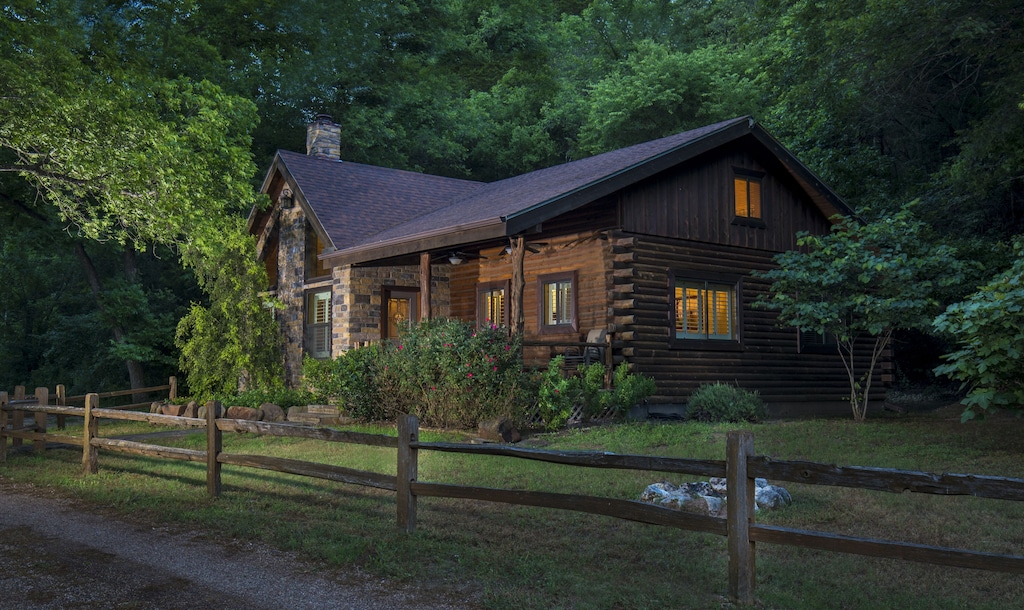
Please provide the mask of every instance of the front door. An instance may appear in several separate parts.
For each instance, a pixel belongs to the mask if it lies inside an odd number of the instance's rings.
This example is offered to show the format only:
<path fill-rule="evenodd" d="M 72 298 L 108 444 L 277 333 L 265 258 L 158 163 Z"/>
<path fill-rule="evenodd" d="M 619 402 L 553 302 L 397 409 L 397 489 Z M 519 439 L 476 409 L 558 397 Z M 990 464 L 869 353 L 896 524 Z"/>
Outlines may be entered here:
<path fill-rule="evenodd" d="M 381 329 L 382 339 L 395 338 L 400 334 L 401 330 L 407 327 L 410 323 L 418 321 L 419 317 L 418 307 L 419 295 L 418 288 L 386 288 L 382 290 L 382 320 Z"/>

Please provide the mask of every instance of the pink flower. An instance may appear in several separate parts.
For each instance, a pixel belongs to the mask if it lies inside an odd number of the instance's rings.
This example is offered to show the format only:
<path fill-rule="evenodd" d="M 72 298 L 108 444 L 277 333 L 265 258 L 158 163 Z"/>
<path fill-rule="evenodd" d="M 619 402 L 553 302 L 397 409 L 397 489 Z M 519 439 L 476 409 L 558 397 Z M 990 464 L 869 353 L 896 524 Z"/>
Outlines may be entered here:
<path fill-rule="evenodd" d="M 468 378 L 472 378 L 473 376 L 473 374 L 472 373 L 468 373 L 467 376 Z"/>
<path fill-rule="evenodd" d="M 403 347 L 402 345 L 398 345 L 397 349 L 402 351 Z"/>
<path fill-rule="evenodd" d="M 494 371 L 497 371 L 498 369 L 497 365 L 496 367 L 495 365 L 493 368 Z"/>

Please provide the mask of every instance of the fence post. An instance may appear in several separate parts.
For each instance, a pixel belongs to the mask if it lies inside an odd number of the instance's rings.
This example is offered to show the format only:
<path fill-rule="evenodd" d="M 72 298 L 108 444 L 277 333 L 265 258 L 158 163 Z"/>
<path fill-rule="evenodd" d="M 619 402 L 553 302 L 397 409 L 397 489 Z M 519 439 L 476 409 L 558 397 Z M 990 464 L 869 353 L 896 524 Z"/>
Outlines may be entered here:
<path fill-rule="evenodd" d="M 6 459 L 7 441 L 6 430 L 8 419 L 8 412 L 5 410 L 9 403 L 9 394 L 5 391 L 0 391 L 0 463 L 5 463 Z"/>
<path fill-rule="evenodd" d="M 98 472 L 98 448 L 92 445 L 92 440 L 98 436 L 98 426 L 99 420 L 93 414 L 93 409 L 98 408 L 99 402 L 99 397 L 97 393 L 88 393 L 85 398 L 85 408 L 83 428 L 83 453 L 82 462 L 84 475 L 95 474 Z"/>
<path fill-rule="evenodd" d="M 605 336 L 605 340 L 606 344 L 604 352 L 605 361 L 604 363 L 605 369 L 604 388 L 611 390 L 614 370 L 613 341 L 613 333 L 609 332 Z"/>
<path fill-rule="evenodd" d="M 34 413 L 35 428 L 35 432 L 45 434 L 47 431 L 47 425 L 48 413 L 38 411 Z M 35 395 L 38 406 L 44 407 L 48 406 L 49 393 L 47 388 L 43 387 L 39 387 L 35 389 Z M 45 438 L 33 441 L 33 450 L 36 455 L 40 455 L 45 452 L 46 444 Z"/>
<path fill-rule="evenodd" d="M 17 409 L 13 411 L 11 422 L 13 430 L 18 430 L 24 427 L 24 412 Z M 24 386 L 16 386 L 13 401 L 20 401 L 25 400 L 26 395 Z M 22 446 L 23 442 L 21 438 L 12 438 L 12 447 L 18 447 Z"/>
<path fill-rule="evenodd" d="M 748 432 L 733 431 L 727 434 L 727 506 L 729 569 L 729 595 L 732 600 L 744 605 L 753 603 L 756 571 L 755 545 L 749 536 L 749 528 L 754 520 L 754 479 L 747 475 L 747 457 L 754 455 L 754 436 Z"/>
<path fill-rule="evenodd" d="M 222 407 L 221 401 L 210 400 L 206 404 L 207 448 L 207 487 L 209 496 L 218 497 L 221 492 L 221 466 L 217 458 L 222 449 L 222 431 L 217 427 L 216 420 Z"/>
<path fill-rule="evenodd" d="M 62 407 L 66 406 L 66 387 L 62 384 L 58 384 L 55 389 L 55 404 Z M 63 430 L 66 426 L 66 415 L 62 414 L 58 414 L 56 417 L 57 423 L 57 428 Z"/>
<path fill-rule="evenodd" d="M 416 513 L 416 498 L 411 489 L 411 483 L 417 479 L 417 473 L 418 449 L 410 445 L 418 442 L 418 418 L 414 415 L 403 415 L 398 422 L 398 446 L 396 488 L 397 498 L 397 514 L 399 530 L 410 535 L 415 531 Z"/>
<path fill-rule="evenodd" d="M 175 376 L 171 376 L 169 379 L 169 384 L 168 401 L 170 404 L 174 404 L 174 402 L 177 398 L 177 380 Z"/>

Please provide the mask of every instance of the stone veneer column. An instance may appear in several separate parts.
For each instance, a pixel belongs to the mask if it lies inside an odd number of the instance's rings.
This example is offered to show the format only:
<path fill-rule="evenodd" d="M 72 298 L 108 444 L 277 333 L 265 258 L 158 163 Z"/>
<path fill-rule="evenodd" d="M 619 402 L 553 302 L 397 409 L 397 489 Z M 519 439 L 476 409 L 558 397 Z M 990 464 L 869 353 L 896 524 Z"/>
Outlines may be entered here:
<path fill-rule="evenodd" d="M 278 279 L 277 296 L 287 307 L 278 314 L 283 340 L 282 350 L 283 354 L 286 384 L 290 387 L 294 387 L 298 384 L 301 374 L 303 351 L 304 325 L 304 286 L 305 216 L 300 206 L 292 204 L 288 209 L 283 207 L 279 218 Z"/>

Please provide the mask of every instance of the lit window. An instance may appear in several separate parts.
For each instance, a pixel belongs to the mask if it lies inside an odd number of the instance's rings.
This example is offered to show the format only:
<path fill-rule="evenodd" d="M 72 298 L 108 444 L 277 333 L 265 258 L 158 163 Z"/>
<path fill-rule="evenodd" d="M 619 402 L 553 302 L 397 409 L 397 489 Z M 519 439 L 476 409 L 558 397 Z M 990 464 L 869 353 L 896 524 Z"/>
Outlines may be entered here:
<path fill-rule="evenodd" d="M 507 326 L 507 312 L 506 299 L 508 282 L 481 284 L 478 288 L 477 297 L 477 321 L 480 326 Z"/>
<path fill-rule="evenodd" d="M 578 329 L 576 311 L 575 272 L 538 277 L 539 287 L 541 331 L 574 331 Z"/>
<path fill-rule="evenodd" d="M 735 175 L 734 180 L 735 202 L 735 213 L 737 217 L 755 219 L 762 219 L 762 211 L 761 182 L 759 178 L 741 175 Z"/>
<path fill-rule="evenodd" d="M 319 359 L 329 358 L 331 354 L 331 291 L 307 292 L 306 315 L 306 351 L 311 357 Z"/>
<path fill-rule="evenodd" d="M 419 317 L 418 313 L 419 295 L 418 290 L 414 288 L 382 288 L 382 338 L 396 338 L 413 323 L 418 321 Z"/>
<path fill-rule="evenodd" d="M 735 338 L 735 288 L 730 285 L 718 284 L 702 281 L 687 281 L 679 281 L 674 289 L 675 312 L 675 337 L 683 339 L 700 339 L 731 340 Z"/>

